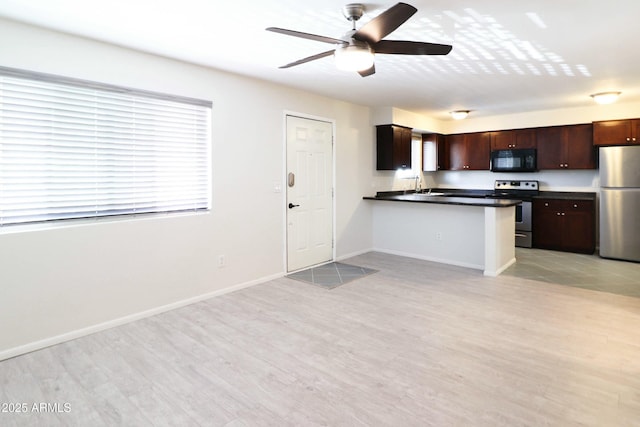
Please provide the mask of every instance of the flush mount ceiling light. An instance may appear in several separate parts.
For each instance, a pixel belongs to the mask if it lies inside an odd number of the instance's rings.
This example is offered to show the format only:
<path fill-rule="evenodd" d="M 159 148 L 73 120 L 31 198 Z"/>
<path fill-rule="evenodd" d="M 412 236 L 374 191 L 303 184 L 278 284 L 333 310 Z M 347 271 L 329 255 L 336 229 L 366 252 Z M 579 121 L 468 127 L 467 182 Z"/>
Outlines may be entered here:
<path fill-rule="evenodd" d="M 470 111 L 471 110 L 457 110 L 455 111 L 451 111 L 450 114 L 454 120 L 461 120 L 465 118 L 466 118 Z"/>
<path fill-rule="evenodd" d="M 346 71 L 360 71 L 367 70 L 373 66 L 374 62 L 374 55 L 370 47 L 364 43 L 353 43 L 346 46 L 336 48 L 334 54 L 336 67 L 341 70 Z"/>
<path fill-rule="evenodd" d="M 621 93 L 622 92 L 611 91 L 613 92 L 603 92 L 590 95 L 596 103 L 601 104 L 609 104 L 615 102 Z"/>

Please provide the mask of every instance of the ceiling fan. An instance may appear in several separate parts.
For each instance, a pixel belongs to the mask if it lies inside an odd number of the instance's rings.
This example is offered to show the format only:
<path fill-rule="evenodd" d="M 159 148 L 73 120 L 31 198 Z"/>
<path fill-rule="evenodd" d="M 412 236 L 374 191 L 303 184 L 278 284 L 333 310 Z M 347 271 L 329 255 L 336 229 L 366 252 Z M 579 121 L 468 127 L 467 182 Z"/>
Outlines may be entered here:
<path fill-rule="evenodd" d="M 349 71 L 356 71 L 363 77 L 375 74 L 374 54 L 431 55 L 446 55 L 452 50 L 452 46 L 448 45 L 414 41 L 381 40 L 395 30 L 417 12 L 417 8 L 405 3 L 397 3 L 367 23 L 356 31 L 356 22 L 362 17 L 364 10 L 364 4 L 348 4 L 343 9 L 344 16 L 353 23 L 352 30 L 347 32 L 339 39 L 280 28 L 272 27 L 266 28 L 266 30 L 287 35 L 337 45 L 333 49 L 292 62 L 278 68 L 288 68 L 325 57 L 334 55 L 337 67 Z"/>

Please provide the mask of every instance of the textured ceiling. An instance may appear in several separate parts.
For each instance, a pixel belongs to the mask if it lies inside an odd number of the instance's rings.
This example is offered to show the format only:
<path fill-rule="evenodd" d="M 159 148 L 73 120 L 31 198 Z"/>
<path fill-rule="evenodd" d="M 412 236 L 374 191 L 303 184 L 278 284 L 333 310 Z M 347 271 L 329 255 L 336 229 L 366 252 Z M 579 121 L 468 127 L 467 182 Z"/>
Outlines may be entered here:
<path fill-rule="evenodd" d="M 394 107 L 427 114 L 442 121 L 448 119 L 447 111 L 469 108 L 475 116 L 481 116 L 591 105 L 589 94 L 609 90 L 623 91 L 620 102 L 640 101 L 640 40 L 637 19 L 640 14 L 640 0 L 539 0 L 533 1 L 409 0 L 419 11 L 386 39 L 427 41 L 454 45 L 449 56 L 424 57 L 376 54 L 376 74 L 366 78 L 336 70 L 331 56 L 289 69 L 277 69 L 281 65 L 330 49 L 331 45 L 267 32 L 265 27 L 274 26 L 338 38 L 352 27 L 341 13 L 346 2 L 331 0 L 246 0 L 242 2 L 215 0 L 114 0 L 101 2 L 82 0 L 0 0 L 0 16 L 11 19 L 161 55 L 284 84 L 364 105 Z M 365 3 L 365 14 L 356 26 L 361 26 L 396 2 Z"/>

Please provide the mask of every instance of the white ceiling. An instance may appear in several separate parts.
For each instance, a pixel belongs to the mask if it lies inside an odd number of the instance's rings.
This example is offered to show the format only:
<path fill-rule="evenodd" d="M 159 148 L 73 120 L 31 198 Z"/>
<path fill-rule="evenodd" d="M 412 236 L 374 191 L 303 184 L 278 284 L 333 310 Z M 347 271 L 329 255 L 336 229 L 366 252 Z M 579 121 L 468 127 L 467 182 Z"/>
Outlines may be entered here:
<path fill-rule="evenodd" d="M 352 26 L 342 15 L 342 7 L 349 1 L 333 0 L 121 0 L 99 1 L 75 0 L 0 0 L 0 15 L 7 18 L 165 56 L 276 82 L 364 105 L 394 107 L 427 114 L 437 119 L 448 120 L 447 111 L 469 108 L 476 117 L 548 109 L 589 106 L 592 102 L 588 94 L 612 90 L 623 91 L 620 102 L 640 101 L 640 0 L 485 0 L 407 0 L 419 10 L 414 16 L 385 39 L 426 41 L 454 45 L 448 56 L 376 55 L 376 75 L 366 77 L 335 70 L 332 56 L 288 69 L 277 69 L 280 65 L 331 49 L 331 45 L 264 31 L 266 27 L 274 26 L 338 38 Z M 365 2 L 365 14 L 358 24 L 358 28 L 396 2 Z"/>

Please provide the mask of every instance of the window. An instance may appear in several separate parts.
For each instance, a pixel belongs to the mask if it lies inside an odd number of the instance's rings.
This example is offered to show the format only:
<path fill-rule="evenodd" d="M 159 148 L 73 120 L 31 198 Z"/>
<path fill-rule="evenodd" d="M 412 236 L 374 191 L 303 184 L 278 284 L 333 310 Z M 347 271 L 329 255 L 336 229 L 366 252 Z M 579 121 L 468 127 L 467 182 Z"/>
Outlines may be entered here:
<path fill-rule="evenodd" d="M 0 226 L 59 220 L 135 214 L 198 211 L 210 209 L 210 164 L 209 149 L 211 102 L 154 93 L 0 67 Z"/>

